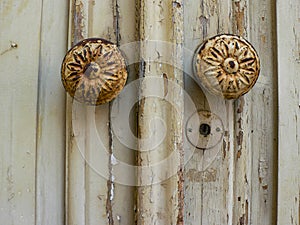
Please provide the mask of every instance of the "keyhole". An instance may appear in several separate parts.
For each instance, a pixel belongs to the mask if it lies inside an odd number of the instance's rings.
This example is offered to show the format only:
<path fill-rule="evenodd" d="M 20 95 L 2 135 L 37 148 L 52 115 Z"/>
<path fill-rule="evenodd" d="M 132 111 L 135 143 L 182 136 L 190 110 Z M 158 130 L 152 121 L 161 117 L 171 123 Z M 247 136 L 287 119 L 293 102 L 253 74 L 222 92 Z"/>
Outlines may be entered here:
<path fill-rule="evenodd" d="M 211 133 L 211 129 L 210 125 L 209 125 L 205 123 L 203 123 L 202 125 L 201 123 L 199 130 L 200 134 L 206 137 L 207 136 Z"/>

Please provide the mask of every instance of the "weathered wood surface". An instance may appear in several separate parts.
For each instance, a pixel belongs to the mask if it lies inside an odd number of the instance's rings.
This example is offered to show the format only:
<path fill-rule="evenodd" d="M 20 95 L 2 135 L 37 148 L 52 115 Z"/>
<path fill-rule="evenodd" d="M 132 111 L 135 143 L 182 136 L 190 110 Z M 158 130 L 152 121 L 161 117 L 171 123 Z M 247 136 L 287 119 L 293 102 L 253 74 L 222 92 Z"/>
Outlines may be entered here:
<path fill-rule="evenodd" d="M 135 191 L 134 187 L 123 183 L 118 180 L 119 176 L 114 168 L 118 163 L 118 161 L 125 161 L 134 164 L 135 156 L 133 151 L 119 143 L 118 137 L 114 135 L 111 118 L 115 117 L 111 113 L 111 109 L 113 105 L 117 107 L 119 103 L 120 99 L 116 99 L 113 103 L 94 107 L 81 104 L 69 99 L 68 105 L 67 124 L 68 135 L 67 160 L 67 224 L 134 224 L 134 201 Z M 69 38 L 70 46 L 85 38 L 92 37 L 100 37 L 118 44 L 119 45 L 125 43 L 134 41 L 136 36 L 135 32 L 136 28 L 135 23 L 136 17 L 134 13 L 135 5 L 135 1 L 128 1 L 125 5 L 124 1 L 99 0 L 95 1 L 82 0 L 80 1 L 71 1 L 71 13 Z M 131 71 L 129 81 L 136 74 Z M 120 171 L 126 174 L 131 171 Z"/>
<path fill-rule="evenodd" d="M 214 161 L 204 172 L 198 163 L 204 158 L 206 153 L 196 151 L 192 159 L 186 166 L 186 190 L 185 199 L 186 205 L 185 212 L 186 224 L 273 224 L 276 220 L 273 206 L 276 202 L 275 162 L 276 164 L 276 91 L 276 80 L 273 76 L 276 72 L 275 66 L 272 62 L 276 61 L 274 54 L 274 43 L 276 39 L 273 32 L 274 22 L 274 3 L 270 1 L 257 1 L 249 3 L 248 1 L 202 1 L 185 3 L 185 47 L 193 51 L 205 39 L 219 33 L 233 33 L 243 36 L 251 42 L 257 50 L 261 58 L 262 68 L 260 77 L 256 85 L 250 93 L 236 101 L 228 101 L 223 103 L 218 100 L 207 101 L 194 82 L 187 78 L 185 87 L 195 101 L 198 109 L 210 109 L 221 117 L 226 131 L 222 145 L 217 146 L 220 150 Z M 186 61 L 186 72 L 189 73 L 189 60 Z M 216 105 L 223 107 L 219 110 Z"/>
<path fill-rule="evenodd" d="M 193 74 L 193 70 L 192 59 L 194 52 L 203 41 L 207 38 L 223 32 L 227 33 L 231 32 L 231 1 L 200 1 L 198 2 L 191 2 L 185 3 L 185 16 L 184 20 L 185 24 L 185 44 L 186 52 L 192 52 L 185 56 L 185 89 L 196 105 L 197 110 L 210 110 L 221 118 L 224 125 L 225 133 L 224 139 L 215 147 L 206 151 L 195 149 L 192 157 L 185 166 L 185 224 L 191 225 L 194 224 L 230 224 L 232 213 L 230 206 L 232 202 L 232 195 L 233 191 L 231 181 L 232 175 L 230 171 L 233 164 L 233 144 L 229 144 L 233 142 L 232 103 L 216 98 L 211 99 L 209 94 L 201 89 L 195 80 Z M 205 160 L 208 163 L 200 163 Z"/>
<path fill-rule="evenodd" d="M 41 1 L 32 1 L 24 5 L 23 2 L 14 3 L 14 1 L 2 1 L 0 7 L 1 12 L 0 23 L 1 30 L 0 51 L 0 78 L 1 92 L 0 99 L 2 105 L 0 111 L 1 128 L 0 133 L 1 145 L 0 149 L 1 153 L 0 163 L 1 167 L 1 183 L 0 200 L 1 204 L 0 211 L 1 219 L 8 224 L 34 224 L 35 220 L 35 182 L 36 172 L 35 168 L 36 164 L 36 137 L 37 133 L 36 128 L 37 123 L 36 110 L 38 82 L 39 60 L 39 49 L 40 45 L 39 32 L 41 20 Z M 28 23 L 35 32 L 28 33 Z M 23 33 L 28 35 L 19 35 Z"/>
<path fill-rule="evenodd" d="M 38 94 L 37 111 L 37 128 L 36 189 L 36 224 L 50 225 L 54 224 L 61 225 L 65 224 L 65 200 L 64 195 L 65 181 L 65 123 L 65 92 L 60 80 L 60 66 L 67 47 L 67 26 L 68 18 L 60 15 L 65 15 L 68 10 L 68 3 L 57 0 L 43 1 L 42 8 L 42 20 L 40 38 L 41 42 L 40 46 Z"/>
<path fill-rule="evenodd" d="M 59 1 L 16 1 L 6 0 L 0 2 L 0 25 L 1 29 L 0 50 L 0 100 L 1 104 L 0 115 L 1 120 L 0 139 L 0 169 L 1 173 L 0 184 L 0 213 L 1 223 L 18 225 L 19 224 L 55 224 L 60 225 L 64 224 L 64 166 L 65 136 L 64 123 L 65 117 L 64 92 L 60 82 L 60 62 L 65 52 L 66 46 L 66 35 L 67 17 L 54 15 L 66 15 L 67 5 Z"/>
<path fill-rule="evenodd" d="M 184 224 L 211 224 L 300 225 L 299 114 L 299 78 L 300 6 L 298 1 L 247 0 L 155 1 L 141 0 L 70 0 L 69 4 L 58 0 L 30 1 L 3 0 L 0 4 L 0 101 L 2 105 L 0 112 L 0 172 L 0 219 L 7 224 L 66 224 L 70 225 L 117 224 Z M 69 47 L 85 37 L 102 37 L 118 44 L 128 59 L 130 72 L 128 84 L 138 77 L 143 78 L 154 76 L 164 81 L 134 83 L 136 89 L 127 92 L 112 103 L 97 107 L 88 107 L 68 98 L 65 106 L 65 95 L 60 80 L 60 64 L 66 51 L 68 22 L 69 26 Z M 242 35 L 251 42 L 258 52 L 261 60 L 261 76 L 251 92 L 235 101 L 227 101 L 211 96 L 200 88 L 192 76 L 192 58 L 195 50 L 204 39 L 220 33 L 232 33 Z M 194 110 L 210 110 L 221 118 L 225 130 L 223 139 L 215 148 L 205 151 L 194 149 L 183 136 L 186 120 Z M 132 132 L 120 126 L 112 127 L 113 123 L 123 118 L 123 101 L 147 96 L 152 89 L 166 99 L 154 97 L 140 99 L 138 115 L 133 109 L 127 120 L 134 134 L 138 132 L 139 146 L 134 138 L 125 144 L 122 134 Z M 160 117 L 164 122 L 166 138 L 151 151 L 142 151 L 137 155 L 135 150 L 147 150 L 147 143 L 142 141 L 150 137 L 154 130 L 158 133 L 161 124 L 154 123 L 153 117 Z M 182 158 L 184 154 L 194 153 L 190 158 Z M 174 161 L 165 162 L 172 154 Z M 160 136 L 154 136 L 154 141 L 160 141 Z M 161 163 L 164 167 L 155 167 L 156 163 Z M 145 41 L 156 40 L 149 45 Z M 195 103 L 189 105 L 189 98 Z M 64 169 L 66 157 L 66 175 Z M 174 87 L 172 81 L 179 86 Z"/>
<path fill-rule="evenodd" d="M 277 16 L 278 72 L 279 120 L 278 122 L 279 136 L 278 188 L 278 217 L 277 224 L 300 225 L 300 140 L 299 136 L 300 130 L 300 58 L 300 1 L 285 1 L 279 0 L 277 3 Z"/>
<path fill-rule="evenodd" d="M 177 1 L 141 0 L 141 19 L 140 28 L 141 50 L 141 67 L 139 76 L 141 80 L 140 93 L 138 129 L 139 144 L 138 161 L 138 170 L 137 223 L 138 225 L 157 224 L 183 224 L 183 106 L 183 74 L 182 70 L 183 36 L 183 1 Z M 177 68 L 173 65 L 177 64 Z"/>

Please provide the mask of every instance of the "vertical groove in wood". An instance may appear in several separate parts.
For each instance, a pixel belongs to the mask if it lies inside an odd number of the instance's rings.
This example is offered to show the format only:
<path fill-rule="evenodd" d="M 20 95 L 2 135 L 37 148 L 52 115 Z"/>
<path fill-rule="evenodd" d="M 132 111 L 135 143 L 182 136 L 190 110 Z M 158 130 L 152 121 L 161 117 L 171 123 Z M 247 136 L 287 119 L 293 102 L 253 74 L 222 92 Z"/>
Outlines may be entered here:
<path fill-rule="evenodd" d="M 65 164 L 65 129 L 64 125 L 65 121 L 65 94 L 60 79 L 60 64 L 67 48 L 66 44 L 67 34 L 66 35 L 68 21 L 66 16 L 68 11 L 68 4 L 57 1 L 43 1 L 42 10 L 41 36 L 39 74 L 37 128 L 37 142 L 36 197 L 36 224 L 42 224 L 46 225 L 51 224 L 63 225 L 65 223 L 64 218 L 65 213 L 64 200 L 64 182 L 65 176 L 64 172 Z"/>
<path fill-rule="evenodd" d="M 114 134 L 112 130 L 112 124 L 111 117 L 109 117 L 108 125 L 109 139 L 109 145 L 108 154 L 109 152 L 108 164 L 109 176 L 107 182 L 107 196 L 106 209 L 108 220 L 108 224 L 111 225 L 115 225 L 114 221 L 113 202 L 115 194 L 115 188 L 114 177 L 112 169 L 113 169 L 112 161 L 112 157 L 114 157 L 114 144 L 113 140 L 114 138 Z M 113 19 L 114 39 L 115 43 L 116 42 L 117 46 L 119 46 L 119 40 L 120 36 L 119 31 L 119 9 L 118 0 L 112 0 L 112 8 Z M 112 103 L 109 103 L 108 115 L 112 115 L 111 114 Z"/>
<path fill-rule="evenodd" d="M 85 204 L 86 200 L 85 187 L 86 189 L 85 178 L 85 160 L 82 156 L 82 151 L 86 151 L 85 149 L 81 149 L 78 145 L 78 136 L 86 133 L 85 109 L 83 105 L 77 104 L 68 96 L 67 100 L 66 125 L 66 196 L 66 223 L 71 225 L 79 224 L 86 225 L 86 214 L 85 216 L 86 209 Z M 71 0 L 70 5 L 69 38 L 68 36 L 69 44 L 69 48 L 81 40 L 87 37 L 88 33 L 88 0 Z M 73 126 L 74 122 L 82 129 L 76 132 Z"/>
<path fill-rule="evenodd" d="M 106 104 L 95 107 L 92 115 L 95 119 L 94 124 L 90 124 L 93 134 L 89 141 L 90 145 L 89 152 L 89 164 L 86 175 L 87 177 L 86 182 L 89 188 L 86 192 L 88 196 L 87 201 L 88 207 L 86 212 L 88 221 L 88 224 L 115 224 L 113 208 L 113 201 L 115 194 L 115 184 L 113 178 L 112 154 L 114 149 L 113 138 L 113 133 L 111 129 L 110 112 L 110 104 Z M 94 1 L 90 1 L 91 7 L 89 21 L 91 27 L 89 35 L 91 37 L 100 37 L 115 43 L 117 39 L 116 36 L 116 23 L 117 17 L 115 17 L 116 7 L 116 0 L 96 0 Z"/>
<path fill-rule="evenodd" d="M 6 224 L 22 225 L 23 224 L 35 224 L 36 220 L 35 207 L 36 209 L 36 191 L 35 187 L 36 177 L 36 158 L 37 118 L 37 101 L 39 53 L 40 41 L 39 31 L 41 24 L 41 18 L 42 6 L 41 1 L 20 1 L 6 0 L 0 2 L 0 25 L 1 29 L 0 50 L 0 88 L 1 92 L 0 97 L 1 106 L 0 111 L 0 169 L 1 173 L 0 182 L 0 217 L 2 222 Z"/>
<path fill-rule="evenodd" d="M 299 137 L 300 131 L 300 59 L 300 1 L 286 1 L 278 0 L 276 6 L 277 10 L 278 62 L 278 85 L 279 115 L 279 128 L 278 132 L 279 138 L 279 161 L 278 165 L 279 169 L 278 180 L 278 203 L 277 207 L 278 213 L 277 224 L 300 225 L 300 148 L 300 141 Z"/>
<path fill-rule="evenodd" d="M 175 63 L 173 70 L 174 76 L 174 81 L 180 88 L 180 92 L 176 94 L 175 89 L 172 95 L 172 99 L 179 105 L 176 107 L 181 109 L 178 113 L 174 107 L 172 109 L 172 115 L 170 123 L 174 124 L 172 125 L 172 131 L 174 132 L 172 141 L 175 145 L 173 146 L 174 150 L 178 155 L 177 157 L 179 158 L 177 167 L 176 181 L 177 187 L 172 187 L 171 191 L 177 190 L 177 201 L 176 212 L 175 216 L 177 216 L 176 225 L 184 225 L 184 143 L 183 145 L 184 137 L 184 105 L 183 90 L 184 86 L 183 75 L 183 55 L 184 33 L 184 25 L 183 27 L 184 19 L 184 1 L 182 0 L 172 1 L 173 32 L 173 59 Z"/>
<path fill-rule="evenodd" d="M 128 161 L 134 164 L 134 156 L 133 151 L 129 149 L 119 141 L 112 125 L 114 116 L 122 116 L 120 109 L 118 115 L 111 115 L 113 107 L 118 107 L 120 100 L 118 98 L 110 103 L 95 107 L 91 107 L 85 106 L 74 101 L 70 103 L 72 112 L 69 116 L 70 129 L 74 130 L 73 138 L 74 140 L 73 146 L 68 148 L 71 153 L 81 156 L 73 159 L 71 154 L 68 161 L 73 160 L 73 166 L 67 169 L 75 176 L 69 178 L 68 182 L 70 193 L 68 210 L 70 211 L 69 218 L 76 223 L 81 224 L 81 220 L 85 220 L 85 224 L 133 224 L 134 218 L 134 187 L 127 184 L 119 183 L 120 175 L 125 173 L 127 177 L 135 175 L 126 174 L 132 171 L 119 171 L 118 165 Z M 77 36 L 80 38 L 95 37 L 103 38 L 121 45 L 134 40 L 136 25 L 129 22 L 136 19 L 134 14 L 131 14 L 134 7 L 134 1 L 125 3 L 117 0 L 97 0 L 93 1 L 75 1 L 75 8 L 78 12 L 75 16 L 73 27 L 74 30 L 70 32 L 72 37 Z M 77 207 L 71 198 L 82 200 Z M 76 180 L 75 175 L 79 175 L 80 179 Z M 130 75 L 135 75 L 134 70 Z"/>
<path fill-rule="evenodd" d="M 273 61 L 274 61 L 272 69 L 273 69 L 273 74 L 277 74 L 277 76 L 273 76 L 271 79 L 273 83 L 273 88 L 272 92 L 273 100 L 273 107 L 274 115 L 273 122 L 274 128 L 273 133 L 274 131 L 273 148 L 273 176 L 272 180 L 273 192 L 272 212 L 273 210 L 272 217 L 272 223 L 275 224 L 277 223 L 278 213 L 277 207 L 278 205 L 278 189 L 279 183 L 278 185 L 279 178 L 278 180 L 279 174 L 279 136 L 278 138 L 279 130 L 279 97 L 278 93 L 279 93 L 278 69 L 278 41 L 277 28 L 278 30 L 277 23 L 277 10 L 276 6 L 277 2 L 273 0 L 271 0 L 271 6 L 270 10 L 273 19 L 271 23 L 272 23 L 270 34 L 272 35 L 272 40 L 270 44 L 272 47 L 271 53 L 272 53 L 274 57 Z M 299 223 L 300 225 L 300 220 Z"/>
<path fill-rule="evenodd" d="M 139 143 L 138 164 L 139 168 L 138 175 L 138 205 L 137 224 L 182 224 L 182 190 L 182 171 L 183 167 L 182 163 L 183 151 L 182 145 L 183 135 L 183 93 L 182 88 L 183 78 L 181 69 L 182 65 L 182 54 L 183 32 L 182 22 L 183 10 L 183 6 L 181 1 L 176 2 L 166 1 L 152 1 L 144 0 L 141 4 L 141 24 L 140 28 L 141 44 L 141 77 L 146 79 L 141 80 L 140 94 L 142 99 L 139 104 Z M 161 136 L 166 135 L 162 141 L 158 146 L 148 146 L 144 140 L 150 137 L 154 134 L 162 131 L 157 122 L 150 121 L 156 117 L 164 121 L 165 131 Z M 157 97 L 150 97 L 146 94 L 151 92 L 154 88 L 151 84 L 151 79 L 156 79 L 156 82 L 152 81 L 152 85 L 156 83 Z M 167 162 L 170 155 L 175 157 L 175 161 Z M 150 143 L 157 144 L 158 136 Z M 160 169 L 154 165 L 165 164 Z M 162 91 L 166 97 L 159 97 Z M 172 86 L 173 83 L 177 85 L 177 88 Z M 176 63 L 179 68 L 174 67 Z"/>
<path fill-rule="evenodd" d="M 252 118 L 250 114 L 252 108 L 250 93 L 241 97 L 234 102 L 232 116 L 234 141 L 233 139 L 233 152 L 234 168 L 232 169 L 233 177 L 231 181 L 233 186 L 232 207 L 233 212 L 231 224 L 250 224 L 249 218 L 251 201 L 249 194 L 252 180 L 250 179 L 251 175 L 251 165 L 252 161 L 251 150 L 251 141 L 250 132 L 252 125 Z M 249 34 L 249 5 L 248 0 L 242 0 L 238 1 L 233 1 L 232 5 L 233 13 L 233 28 L 232 26 L 233 33 L 241 36 L 247 39 Z"/>
<path fill-rule="evenodd" d="M 137 94 L 132 86 L 131 82 L 136 83 L 137 69 L 137 65 L 139 57 L 138 48 L 139 45 L 137 37 L 137 32 L 136 9 L 135 0 L 121 1 L 123 0 L 114 0 L 114 18 L 116 42 L 127 61 L 127 68 L 128 74 L 127 85 L 118 97 L 111 103 L 110 114 L 110 122 L 112 126 L 111 132 L 112 134 L 112 147 L 111 158 L 112 166 L 111 179 L 113 182 L 113 197 L 111 201 L 112 207 L 112 217 L 114 221 L 114 224 L 134 224 L 135 217 L 136 201 L 135 172 L 132 168 L 136 167 L 136 141 L 129 135 L 125 135 L 132 132 L 134 137 L 136 134 L 136 127 L 134 127 L 137 119 L 135 110 L 134 109 L 134 104 L 130 105 L 129 110 L 132 110 L 132 115 L 125 110 L 124 104 L 127 106 L 137 100 Z M 125 130 L 116 122 L 116 118 L 121 118 L 123 124 L 127 124 L 127 129 Z M 126 139 L 126 142 L 123 141 L 124 136 L 129 136 L 130 140 Z M 127 118 L 127 112 L 130 115 Z M 127 143 L 132 143 L 131 145 Z"/>

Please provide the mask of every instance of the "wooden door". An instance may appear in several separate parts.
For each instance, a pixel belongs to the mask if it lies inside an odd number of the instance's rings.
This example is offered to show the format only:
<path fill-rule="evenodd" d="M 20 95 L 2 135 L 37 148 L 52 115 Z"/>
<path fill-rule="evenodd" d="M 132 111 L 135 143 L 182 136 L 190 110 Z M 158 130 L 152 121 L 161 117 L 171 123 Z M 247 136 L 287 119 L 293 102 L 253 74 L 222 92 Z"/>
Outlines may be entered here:
<path fill-rule="evenodd" d="M 300 141 L 299 137 L 300 73 L 300 5 L 298 1 L 268 0 L 201 0 L 197 1 L 127 0 L 61 0 L 27 1 L 2 0 L 0 4 L 0 97 L 2 105 L 0 111 L 0 172 L 0 223 L 12 225 L 24 224 L 51 225 L 150 224 L 225 225 L 241 224 L 266 225 L 300 225 Z M 60 66 L 67 49 L 79 41 L 91 37 L 101 37 L 117 44 L 126 57 L 129 75 L 125 88 L 113 102 L 96 107 L 88 106 L 78 103 L 65 94 L 60 78 Z M 249 40 L 260 56 L 261 72 L 257 83 L 249 93 L 236 100 L 225 100 L 208 93 L 196 82 L 193 71 L 193 57 L 196 49 L 206 38 L 223 33 L 237 34 Z M 221 139 L 211 140 L 213 144 L 211 148 L 203 150 L 196 148 L 188 136 L 196 114 L 207 115 L 208 112 L 219 126 Z"/>

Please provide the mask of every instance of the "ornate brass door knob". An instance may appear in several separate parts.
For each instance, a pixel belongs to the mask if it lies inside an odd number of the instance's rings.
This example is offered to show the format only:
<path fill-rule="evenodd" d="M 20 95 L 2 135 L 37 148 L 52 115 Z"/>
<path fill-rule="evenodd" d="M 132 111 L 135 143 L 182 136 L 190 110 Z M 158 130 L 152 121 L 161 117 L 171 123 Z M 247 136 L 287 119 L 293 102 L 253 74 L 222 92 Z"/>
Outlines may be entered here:
<path fill-rule="evenodd" d="M 194 70 L 196 77 L 198 77 L 200 82 L 204 87 L 206 89 L 212 93 L 223 97 L 227 99 L 236 99 L 249 91 L 255 84 L 258 78 L 260 70 L 260 63 L 258 55 L 256 51 L 250 43 L 240 36 L 228 35 L 220 35 L 212 37 L 203 43 L 198 49 L 194 58 Z"/>
<path fill-rule="evenodd" d="M 110 101 L 118 95 L 123 88 L 126 82 L 128 74 L 126 68 L 125 60 L 117 46 L 107 40 L 96 38 L 89 38 L 91 39 L 86 39 L 80 42 L 68 51 L 63 61 L 61 69 L 61 77 L 64 87 L 70 96 L 81 102 L 91 105 L 96 105 L 103 104 Z"/>

